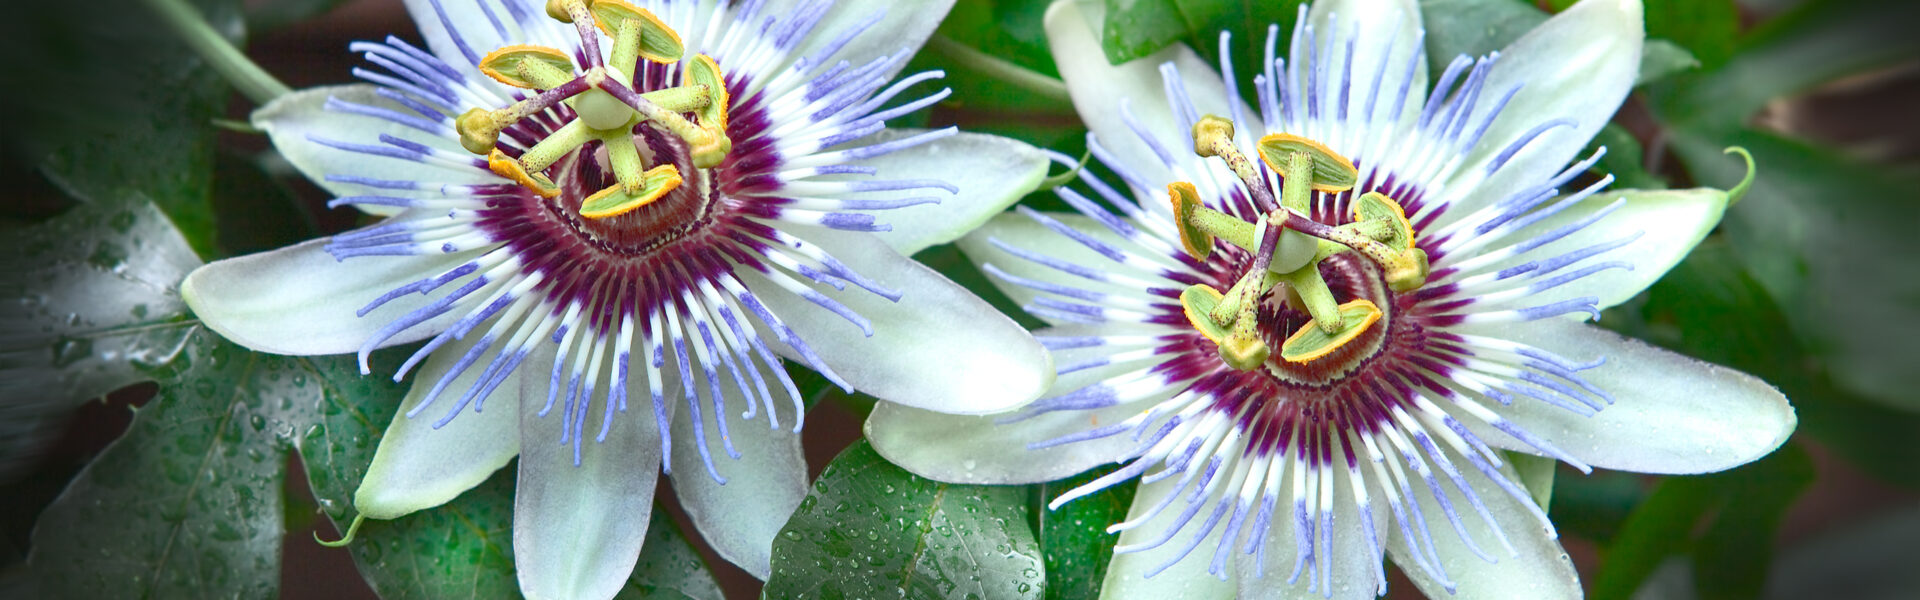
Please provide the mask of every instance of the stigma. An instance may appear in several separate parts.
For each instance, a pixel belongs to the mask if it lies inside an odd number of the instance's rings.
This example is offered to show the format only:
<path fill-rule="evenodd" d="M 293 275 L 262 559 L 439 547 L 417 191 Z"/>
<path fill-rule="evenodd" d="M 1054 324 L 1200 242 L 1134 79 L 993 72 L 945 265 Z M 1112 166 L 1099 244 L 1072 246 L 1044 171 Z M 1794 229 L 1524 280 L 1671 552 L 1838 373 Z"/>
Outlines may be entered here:
<path fill-rule="evenodd" d="M 646 151 L 635 142 L 635 127 L 655 127 L 687 143 L 694 168 L 705 169 L 720 165 L 732 149 L 726 130 L 729 99 L 723 72 L 715 59 L 701 53 L 682 63 L 686 48 L 679 35 L 651 12 L 620 0 L 549 0 L 546 13 L 559 21 L 575 24 L 581 42 L 583 66 L 558 49 L 534 45 L 509 45 L 487 53 L 478 66 L 484 74 L 506 85 L 538 92 L 500 109 L 471 109 L 456 121 L 461 143 L 466 150 L 487 157 L 488 169 L 547 199 L 559 195 L 561 189 L 543 171 L 590 142 L 601 142 L 615 183 L 588 196 L 577 210 L 582 217 L 596 220 L 622 215 L 652 203 L 679 186 L 688 177 L 672 164 L 649 165 Z M 501 131 L 563 103 L 577 116 L 514 157 L 504 152 L 498 142 Z M 635 78 L 641 59 L 666 66 L 680 62 L 681 86 L 636 92 Z M 612 38 L 611 54 L 603 60 L 599 46 L 601 32 Z"/>
<path fill-rule="evenodd" d="M 1401 204 L 1380 192 L 1367 192 L 1351 203 L 1352 213 L 1346 223 L 1323 223 L 1308 217 L 1312 193 L 1344 194 L 1356 185 L 1358 170 L 1352 161 L 1314 140 L 1287 134 L 1267 134 L 1257 142 L 1260 164 L 1249 160 L 1233 140 L 1234 126 L 1230 120 L 1207 114 L 1192 127 L 1194 152 L 1201 157 L 1219 157 L 1241 181 L 1256 206 L 1269 208 L 1249 219 L 1206 207 L 1192 182 L 1170 183 L 1168 191 L 1183 250 L 1197 260 L 1208 260 L 1216 242 L 1225 242 L 1252 254 L 1251 264 L 1226 293 L 1204 283 L 1194 284 L 1180 294 L 1180 303 L 1192 327 L 1217 345 L 1222 362 L 1243 372 L 1262 367 L 1273 354 L 1257 315 L 1263 302 L 1282 301 L 1312 317 L 1283 341 L 1278 356 L 1287 363 L 1308 363 L 1327 356 L 1358 339 L 1380 320 L 1386 298 L 1355 298 L 1341 303 L 1321 274 L 1320 263 L 1337 255 L 1354 254 L 1376 267 L 1392 292 L 1407 292 L 1424 286 L 1429 270 L 1426 255 L 1416 244 L 1416 233 Z M 1278 177 L 1281 186 L 1276 200 L 1267 175 Z"/>

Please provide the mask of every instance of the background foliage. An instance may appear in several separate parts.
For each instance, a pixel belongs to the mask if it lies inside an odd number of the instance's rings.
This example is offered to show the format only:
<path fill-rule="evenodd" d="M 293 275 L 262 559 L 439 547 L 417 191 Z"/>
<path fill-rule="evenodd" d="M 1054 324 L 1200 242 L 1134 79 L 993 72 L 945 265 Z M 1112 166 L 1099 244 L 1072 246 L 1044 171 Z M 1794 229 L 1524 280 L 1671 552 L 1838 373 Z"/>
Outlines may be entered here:
<path fill-rule="evenodd" d="M 515 594 L 509 538 L 512 479 L 500 475 L 445 506 L 389 522 L 369 522 L 349 549 L 323 550 L 306 533 L 350 518 L 350 496 L 403 388 L 379 377 L 359 377 L 346 359 L 262 356 L 228 344 L 197 324 L 178 297 L 177 281 L 200 262 L 267 249 L 353 225 L 350 216 L 318 209 L 320 192 L 287 170 L 256 136 L 222 131 L 218 121 L 251 108 L 134 0 L 12 6 L 0 44 L 34 94 L 5 94 L 7 199 L 0 210 L 0 478 L 0 596 L 101 597 L 301 596 L 309 579 L 347 581 L 308 561 L 356 570 L 366 583 L 326 594 L 373 592 L 385 597 L 506 597 Z M 1910 547 L 1920 539 L 1920 368 L 1920 278 L 1909 257 L 1920 256 L 1919 127 L 1907 111 L 1920 86 L 1919 4 L 1894 0 L 1648 0 L 1649 44 L 1637 93 L 1599 140 L 1621 187 L 1731 186 L 1742 171 L 1720 148 L 1745 145 L 1760 163 L 1759 180 L 1714 236 L 1649 291 L 1601 320 L 1626 334 L 1758 375 L 1780 387 L 1798 408 L 1802 429 L 1780 453 L 1724 474 L 1686 478 L 1561 472 L 1552 507 L 1593 597 L 1803 597 L 1815 591 L 1898 598 L 1917 588 Z M 924 597 L 1075 598 L 1096 594 L 1114 540 L 1100 531 L 1124 514 L 1133 490 L 1123 486 L 1048 512 L 1044 500 L 1088 477 L 1021 488 L 948 485 L 913 477 L 850 439 L 871 400 L 841 395 L 800 374 L 818 392 L 807 441 L 820 478 L 778 541 L 766 594 Z M 945 69 L 952 99 L 901 124 L 958 124 L 1078 155 L 1086 145 L 1046 48 L 1040 0 L 961 0 L 910 69 Z M 252 56 L 297 86 L 347 79 L 345 40 L 415 35 L 389 2 L 195 0 L 212 25 L 236 42 L 257 39 Z M 1299 0 L 1108 0 L 1107 57 L 1124 61 L 1179 42 L 1247 66 L 1269 23 L 1289 32 Z M 758 585 L 681 533 L 669 510 L 658 510 L 628 597 L 704 598 L 755 594 Z M 1431 58 L 1484 53 L 1504 46 L 1571 0 L 1422 0 Z M 1016 313 L 952 248 L 933 248 L 916 257 Z M 1026 202 L 1044 208 L 1058 201 L 1037 194 Z M 1237 33 L 1223 50 L 1219 30 Z"/>

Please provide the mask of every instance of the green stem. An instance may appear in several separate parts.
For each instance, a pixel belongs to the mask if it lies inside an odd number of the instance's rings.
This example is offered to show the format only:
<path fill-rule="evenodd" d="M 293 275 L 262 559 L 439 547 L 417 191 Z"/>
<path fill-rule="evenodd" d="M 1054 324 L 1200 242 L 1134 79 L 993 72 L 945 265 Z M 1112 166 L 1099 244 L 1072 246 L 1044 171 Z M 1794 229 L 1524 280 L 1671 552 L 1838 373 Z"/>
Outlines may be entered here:
<path fill-rule="evenodd" d="M 157 12 L 191 49 L 201 56 L 239 91 L 257 104 L 263 104 L 290 93 L 291 89 L 261 68 L 212 27 L 195 8 L 187 4 L 187 0 L 143 0 L 146 4 Z"/>
<path fill-rule="evenodd" d="M 964 67 L 1031 91 L 1046 99 L 1063 103 L 1071 102 L 1067 87 L 1062 80 L 1048 76 L 986 53 L 936 33 L 928 40 L 927 47 Z"/>

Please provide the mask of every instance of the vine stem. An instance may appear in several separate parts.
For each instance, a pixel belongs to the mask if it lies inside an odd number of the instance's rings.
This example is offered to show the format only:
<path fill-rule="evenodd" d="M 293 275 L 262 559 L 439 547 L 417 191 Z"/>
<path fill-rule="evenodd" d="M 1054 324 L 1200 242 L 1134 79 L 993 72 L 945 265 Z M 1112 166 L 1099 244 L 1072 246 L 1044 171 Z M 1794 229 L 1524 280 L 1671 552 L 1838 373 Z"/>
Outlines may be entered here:
<path fill-rule="evenodd" d="M 239 91 L 257 104 L 263 104 L 292 92 L 289 87 L 262 69 L 209 24 L 198 10 L 183 0 L 142 0 L 194 51 L 210 63 L 212 67 Z"/>

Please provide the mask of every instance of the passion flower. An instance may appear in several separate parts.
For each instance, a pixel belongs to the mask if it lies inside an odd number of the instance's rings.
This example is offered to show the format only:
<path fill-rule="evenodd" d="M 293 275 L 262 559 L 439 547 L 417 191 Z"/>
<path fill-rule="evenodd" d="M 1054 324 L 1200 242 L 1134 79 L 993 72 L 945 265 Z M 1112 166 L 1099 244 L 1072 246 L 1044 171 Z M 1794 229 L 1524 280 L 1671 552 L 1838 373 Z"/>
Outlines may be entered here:
<path fill-rule="evenodd" d="M 994 220 L 962 241 L 962 248 L 1032 314 L 1055 325 L 1039 333 L 1060 366 L 1049 396 L 1020 411 L 994 417 L 957 417 L 892 405 L 875 410 L 867 429 L 879 453 L 926 477 L 974 484 L 1050 481 L 1108 463 L 1120 467 L 1051 500 L 1053 508 L 1111 486 L 1139 483 L 1103 586 L 1107 597 L 1371 597 L 1385 592 L 1385 553 L 1429 595 L 1479 598 L 1580 596 L 1577 578 L 1515 457 L 1536 454 L 1572 465 L 1670 474 L 1721 470 L 1753 460 L 1780 445 L 1794 427 L 1792 408 L 1775 389 L 1750 376 L 1672 354 L 1579 322 L 1637 294 L 1680 260 L 1718 221 L 1729 199 L 1719 190 L 1605 192 L 1610 177 L 1581 181 L 1599 155 L 1573 160 L 1624 99 L 1636 73 L 1643 36 L 1637 0 L 1588 0 L 1562 12 L 1494 57 L 1454 60 L 1428 91 L 1419 12 L 1411 0 L 1328 0 L 1302 13 L 1284 58 L 1271 29 L 1253 85 L 1259 106 L 1243 106 L 1232 63 L 1216 72 L 1183 47 L 1115 67 L 1100 52 L 1098 7 L 1056 2 L 1046 17 L 1049 36 L 1078 111 L 1090 124 L 1089 148 L 1119 181 L 1080 176 L 1090 193 L 1062 187 L 1057 193 L 1078 215 L 1023 210 Z"/>
<path fill-rule="evenodd" d="M 352 45 L 370 64 L 354 73 L 371 84 L 306 90 L 265 105 L 253 118 L 290 161 L 348 205 L 392 216 L 375 225 L 276 251 L 214 263 L 189 275 L 182 293 L 209 327 L 250 348 L 285 354 L 359 353 L 363 372 L 373 349 L 423 341 L 393 376 L 415 379 L 354 497 L 363 517 L 386 519 L 444 503 L 519 456 L 513 540 L 521 587 L 529 597 L 609 597 L 621 588 L 639 555 L 659 471 L 677 475 L 674 488 L 698 528 L 721 555 L 764 578 L 772 539 L 807 489 L 798 436 L 806 409 L 784 361 L 806 365 L 841 387 L 944 412 L 989 413 L 1020 405 L 1046 390 L 1052 370 L 1038 343 L 990 306 L 903 255 L 953 239 L 1014 201 L 1044 177 L 1045 157 L 1018 142 L 954 131 L 888 131 L 886 121 L 940 100 L 946 90 L 899 103 L 900 95 L 940 73 L 894 77 L 951 3 L 624 2 L 620 0 L 420 0 L 407 3 L 427 42 L 426 50 L 395 38 Z"/>

